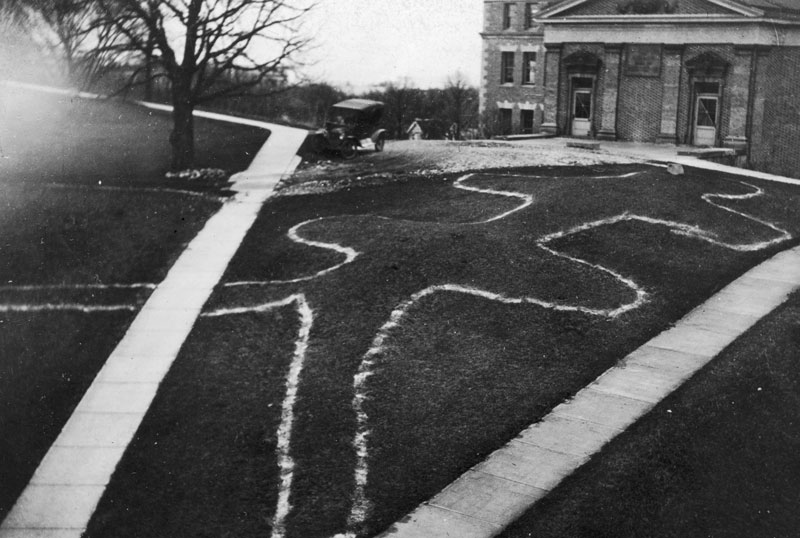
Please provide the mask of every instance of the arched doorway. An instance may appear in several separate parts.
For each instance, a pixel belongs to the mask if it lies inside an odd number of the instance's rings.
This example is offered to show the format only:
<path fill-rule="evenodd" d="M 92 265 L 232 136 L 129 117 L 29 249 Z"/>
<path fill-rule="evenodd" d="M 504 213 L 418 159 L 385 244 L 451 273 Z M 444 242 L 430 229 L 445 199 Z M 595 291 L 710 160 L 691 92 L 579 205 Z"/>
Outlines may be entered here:
<path fill-rule="evenodd" d="M 571 84 L 570 115 L 571 115 L 570 132 L 571 136 L 585 137 L 591 135 L 592 129 L 594 81 L 591 77 L 571 77 Z"/>
<path fill-rule="evenodd" d="M 567 131 L 571 136 L 582 137 L 592 137 L 595 131 L 595 124 L 596 83 L 601 63 L 599 58 L 593 54 L 585 51 L 581 51 L 569 55 L 563 60 L 568 76 L 569 91 Z"/>
<path fill-rule="evenodd" d="M 693 58 L 686 62 L 686 69 L 689 74 L 690 87 L 692 94 L 689 124 L 691 144 L 697 146 L 717 146 L 720 136 L 720 124 L 724 83 L 728 69 L 729 63 L 719 56 L 711 52 L 705 52 Z"/>

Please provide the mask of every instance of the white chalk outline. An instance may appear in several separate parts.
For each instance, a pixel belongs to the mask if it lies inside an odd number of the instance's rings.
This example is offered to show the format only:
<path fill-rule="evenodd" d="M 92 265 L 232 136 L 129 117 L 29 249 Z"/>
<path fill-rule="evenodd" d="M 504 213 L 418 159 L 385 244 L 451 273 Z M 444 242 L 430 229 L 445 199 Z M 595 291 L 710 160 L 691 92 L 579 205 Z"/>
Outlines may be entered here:
<path fill-rule="evenodd" d="M 673 233 L 699 239 L 715 245 L 737 251 L 750 251 L 759 250 L 790 239 L 792 235 L 773 224 L 744 213 L 722 206 L 711 201 L 713 197 L 740 200 L 752 198 L 763 195 L 763 190 L 747 183 L 739 182 L 752 188 L 756 191 L 740 195 L 709 193 L 703 195 L 702 199 L 712 205 L 766 226 L 781 234 L 777 239 L 751 244 L 739 244 L 727 243 L 716 239 L 715 235 L 698 227 L 678 222 L 626 214 L 582 224 L 566 230 L 545 235 L 535 242 L 537 246 L 554 255 L 601 271 L 612 276 L 636 293 L 636 300 L 612 309 L 597 309 L 549 302 L 529 297 L 509 297 L 475 288 L 452 284 L 430 286 L 414 294 L 408 299 L 400 303 L 391 313 L 388 321 L 380 328 L 369 349 L 363 357 L 353 381 L 354 393 L 352 404 L 357 420 L 357 428 L 353 442 L 357 459 L 354 475 L 355 488 L 352 497 L 351 511 L 348 517 L 348 531 L 333 538 L 355 538 L 357 529 L 366 521 L 372 504 L 366 497 L 365 490 L 368 479 L 368 459 L 369 418 L 364 408 L 367 381 L 373 374 L 372 368 L 380 355 L 385 351 L 384 343 L 410 309 L 423 298 L 438 291 L 458 292 L 508 304 L 530 304 L 557 311 L 569 311 L 612 318 L 639 307 L 647 301 L 647 292 L 631 280 L 608 268 L 554 250 L 545 245 L 551 241 L 602 226 L 633 220 L 670 227 Z M 489 194 L 510 195 L 505 191 L 492 191 L 488 189 L 468 189 Z M 532 201 L 503 214 L 502 218 L 530 205 Z M 471 176 L 469 175 L 458 179 L 457 184 Z M 487 223 L 500 219 L 492 218 L 482 222 Z M 525 197 L 520 193 L 516 193 L 516 197 Z M 635 173 L 624 175 L 629 178 Z"/>
<path fill-rule="evenodd" d="M 753 251 L 762 249 L 791 239 L 792 235 L 787 231 L 769 222 L 739 211 L 734 210 L 711 201 L 710 198 L 718 198 L 730 200 L 743 200 L 750 199 L 764 195 L 765 191 L 758 187 L 743 181 L 738 182 L 755 190 L 755 192 L 740 195 L 717 193 L 707 193 L 702 195 L 702 199 L 711 205 L 755 222 L 768 227 L 782 235 L 780 237 L 772 240 L 750 245 L 743 244 L 739 245 L 734 245 L 718 242 L 710 241 L 721 246 L 726 246 L 735 250 L 744 251 Z"/>
<path fill-rule="evenodd" d="M 406 220 L 372 215 L 338 215 L 331 217 L 323 217 L 307 220 L 293 226 L 287 233 L 288 238 L 296 243 L 333 251 L 345 255 L 345 260 L 335 265 L 310 275 L 293 279 L 277 280 L 257 280 L 237 281 L 225 283 L 224 287 L 257 286 L 265 286 L 277 284 L 288 284 L 313 280 L 337 270 L 343 266 L 353 262 L 360 253 L 351 248 L 334 243 L 319 242 L 303 238 L 298 231 L 307 225 L 330 219 L 339 219 L 347 217 L 367 217 L 398 221 Z M 469 222 L 457 222 L 452 224 L 470 224 L 475 225 L 488 223 L 503 219 L 514 213 L 522 210 L 533 204 L 535 198 L 531 195 L 512 191 L 502 191 L 490 189 L 484 189 L 472 186 L 464 185 L 463 182 L 480 173 L 470 173 L 460 177 L 453 183 L 453 187 L 467 191 L 483 194 L 497 195 L 521 199 L 522 203 L 517 207 L 485 220 Z M 601 176 L 591 177 L 591 179 L 606 179 L 631 177 L 643 173 L 641 170 L 616 176 Z M 546 178 L 549 176 L 531 176 L 506 174 L 499 177 L 523 177 L 527 178 L 536 177 Z"/>
<path fill-rule="evenodd" d="M 481 221 L 459 224 L 484 224 L 503 219 L 533 204 L 534 198 L 532 195 L 510 191 L 502 191 L 490 189 L 483 189 L 475 187 L 471 187 L 463 184 L 464 181 L 474 176 L 476 174 L 467 174 L 460 177 L 454 182 L 453 187 L 464 190 L 484 194 L 497 195 L 522 199 L 523 203 L 517 207 L 491 218 Z"/>
<path fill-rule="evenodd" d="M 339 244 L 316 241 L 304 238 L 299 234 L 299 230 L 307 225 L 331 219 L 340 219 L 348 217 L 355 218 L 361 218 L 368 217 L 386 220 L 399 221 L 406 220 L 373 215 L 338 215 L 330 217 L 321 217 L 300 222 L 291 228 L 287 233 L 287 237 L 293 242 L 309 246 L 333 251 L 345 255 L 344 261 L 310 275 L 293 279 L 277 280 L 259 280 L 237 281 L 225 283 L 223 287 L 258 286 L 298 283 L 313 280 L 332 272 L 354 261 L 361 254 L 354 249 Z M 484 220 L 475 222 L 457 223 L 452 224 L 483 224 L 502 219 L 531 205 L 534 201 L 533 195 L 508 191 L 500 191 L 485 189 L 463 185 L 464 181 L 476 174 L 467 174 L 458 178 L 452 185 L 456 188 L 477 193 L 499 195 L 522 199 L 523 201 L 519 206 L 494 217 Z"/>
<path fill-rule="evenodd" d="M 641 170 L 617 175 L 595 176 L 572 175 L 560 176 L 549 176 L 522 174 L 495 174 L 488 172 L 480 172 L 480 174 L 490 175 L 494 177 L 507 177 L 533 179 L 589 179 L 593 180 L 614 179 L 620 179 L 632 177 L 642 174 L 646 171 L 645 170 Z"/>
<path fill-rule="evenodd" d="M 0 285 L 0 291 L 27 291 L 50 290 L 71 290 L 118 289 L 155 289 L 158 285 L 151 283 L 118 283 L 104 284 L 96 283 L 94 284 L 24 284 L 16 285 L 12 284 Z"/>
<path fill-rule="evenodd" d="M 229 197 L 198 191 L 186 190 L 168 187 L 163 188 L 153 187 L 143 187 L 112 185 L 94 184 L 75 184 L 53 183 L 34 184 L 43 188 L 52 188 L 70 190 L 85 190 L 89 191 L 102 190 L 128 192 L 151 193 L 156 194 L 165 193 L 170 194 L 185 195 L 202 198 L 211 201 L 224 202 L 230 199 Z"/>
<path fill-rule="evenodd" d="M 345 260 L 337 264 L 308 276 L 285 280 L 253 281 L 238 281 L 225 283 L 223 287 L 256 286 L 263 286 L 277 284 L 286 284 L 303 282 L 312 280 L 337 270 L 343 266 L 348 264 L 355 260 L 360 253 L 350 247 L 346 247 L 335 243 L 328 243 L 310 240 L 302 237 L 298 234 L 299 229 L 309 224 L 335 218 L 341 218 L 341 215 L 336 217 L 322 217 L 304 221 L 292 227 L 287 233 L 288 238 L 293 242 L 309 246 L 333 251 L 345 255 Z"/>
<path fill-rule="evenodd" d="M 766 226 L 780 234 L 778 238 L 754 244 L 733 244 L 718 240 L 714 234 L 688 224 L 625 213 L 617 216 L 590 222 L 540 237 L 535 244 L 549 253 L 610 275 L 634 293 L 635 299 L 614 308 L 603 309 L 544 301 L 533 297 L 511 297 L 472 287 L 455 284 L 445 284 L 430 286 L 413 294 L 410 298 L 400 303 L 391 313 L 388 321 L 381 326 L 359 366 L 353 382 L 354 393 L 352 405 L 357 421 L 357 427 L 353 442 L 357 459 L 354 474 L 355 483 L 347 532 L 338 535 L 334 538 L 350 538 L 356 536 L 355 529 L 363 524 L 371 508 L 365 493 L 368 476 L 368 459 L 369 418 L 364 408 L 366 397 L 366 385 L 378 356 L 384 352 L 384 345 L 390 334 L 414 305 L 427 296 L 443 291 L 461 293 L 509 304 L 530 304 L 557 311 L 578 312 L 590 315 L 613 318 L 637 308 L 646 302 L 648 293 L 633 281 L 606 267 L 559 252 L 547 246 L 552 241 L 599 227 L 625 221 L 637 221 L 669 227 L 673 233 L 699 239 L 721 247 L 739 251 L 759 250 L 792 238 L 788 232 L 766 221 L 715 203 L 712 198 L 739 200 L 753 198 L 764 194 L 763 190 L 744 182 L 740 182 L 756 191 L 740 195 L 711 193 L 704 194 L 701 198 L 711 205 Z M 388 220 L 405 220 L 372 215 L 340 215 L 333 217 L 322 217 L 302 222 L 292 227 L 287 234 L 290 240 L 300 244 L 334 251 L 345 255 L 345 260 L 313 274 L 294 279 L 263 281 L 244 281 L 225 283 L 225 287 L 296 283 L 314 280 L 353 262 L 360 253 L 351 248 L 338 244 L 309 240 L 300 236 L 300 229 L 309 224 L 335 218 L 358 217 L 369 217 Z M 503 196 L 522 200 L 518 206 L 493 217 L 478 221 L 452 224 L 474 225 L 491 223 L 503 219 L 532 205 L 535 197 L 524 193 L 481 188 L 463 184 L 474 175 L 465 174 L 452 183 L 455 188 L 482 194 Z M 633 177 L 643 172 L 637 171 L 615 176 L 594 176 L 586 179 L 612 179 Z M 281 495 L 289 496 L 291 483 L 282 485 Z M 530 176 L 505 175 L 501 177 L 534 177 Z M 290 508 L 287 503 L 286 514 Z"/>
<path fill-rule="evenodd" d="M 120 304 L 114 305 L 88 305 L 76 303 L 54 303 L 32 304 L 4 303 L 6 304 L 0 304 L 0 313 L 21 312 L 65 311 L 76 311 L 86 313 L 122 311 L 134 311 L 139 307 L 135 305 Z"/>
<path fill-rule="evenodd" d="M 88 313 L 122 311 L 134 311 L 140 307 L 135 304 L 115 304 L 103 305 L 79 303 L 41 303 L 37 304 L 25 303 L 0 303 L 0 313 L 21 312 L 70 311 Z M 42 284 L 0 285 L 0 292 L 62 290 L 72 290 L 76 291 L 91 290 L 111 290 L 122 289 L 126 290 L 143 289 L 155 289 L 157 285 L 152 283 L 104 284 Z"/>
<path fill-rule="evenodd" d="M 204 317 L 216 317 L 230 315 L 265 312 L 295 303 L 300 320 L 300 326 L 293 356 L 286 379 L 286 392 L 282 403 L 281 420 L 277 433 L 277 442 L 276 451 L 281 481 L 277 504 L 272 522 L 271 538 L 283 538 L 286 532 L 285 520 L 291 510 L 290 497 L 294 474 L 295 463 L 290 454 L 292 430 L 295 416 L 294 411 L 300 378 L 304 365 L 314 318 L 313 312 L 304 294 L 298 293 L 278 301 L 253 306 L 221 309 L 200 315 Z"/>
<path fill-rule="evenodd" d="M 612 318 L 639 307 L 647 301 L 647 292 L 633 281 L 606 267 L 559 252 L 546 245 L 552 241 L 599 227 L 626 221 L 636 221 L 669 227 L 673 233 L 693 238 L 736 251 L 756 251 L 791 239 L 791 234 L 772 223 L 716 203 L 711 199 L 742 200 L 763 196 L 764 190 L 748 183 L 739 182 L 755 190 L 745 194 L 706 193 L 700 197 L 710 205 L 765 226 L 778 233 L 779 237 L 767 241 L 737 244 L 724 242 L 716 238 L 716 234 L 688 224 L 627 213 L 578 225 L 569 229 L 544 235 L 536 241 L 536 245 L 552 255 L 607 273 L 633 292 L 636 299 L 615 308 L 602 309 L 545 301 L 531 297 L 513 297 L 459 284 L 443 284 L 430 286 L 415 293 L 395 307 L 372 341 L 370 348 L 363 357 L 353 381 L 354 395 L 351 403 L 358 422 L 353 444 L 356 451 L 355 484 L 346 533 L 338 534 L 333 538 L 355 538 L 355 529 L 363 525 L 370 511 L 370 502 L 365 495 L 369 469 L 367 463 L 368 454 L 369 418 L 364 409 L 367 381 L 374 373 L 372 369 L 377 359 L 385 350 L 385 342 L 414 305 L 424 298 L 437 292 L 455 292 L 509 304 L 528 304 L 557 311 L 575 312 Z M 272 538 L 285 537 L 285 519 L 291 510 L 290 498 L 295 464 L 290 453 L 294 411 L 300 377 L 305 360 L 314 314 L 303 293 L 298 293 L 275 302 L 248 307 L 221 309 L 201 315 L 207 317 L 262 312 L 296 303 L 301 325 L 286 383 L 276 450 L 281 477 L 279 496 L 272 527 Z M 345 255 L 343 261 L 313 274 L 293 279 L 261 281 L 243 281 L 224 283 L 225 287 L 260 286 L 306 282 L 326 275 L 354 261 L 361 254 L 354 249 L 338 244 L 305 239 L 299 234 L 301 227 L 328 219 L 348 217 L 347 215 L 312 219 L 296 224 L 286 233 L 290 240 L 303 245 L 330 250 Z M 452 183 L 455 188 L 482 194 L 503 196 L 522 200 L 518 206 L 493 217 L 479 221 L 452 224 L 470 225 L 487 224 L 503 219 L 532 205 L 535 200 L 532 195 L 517 192 L 480 188 L 463 184 L 476 174 L 465 174 Z M 113 305 L 97 306 L 74 304 L 0 305 L 0 311 L 77 310 L 87 312 L 137 309 L 132 305 Z M 128 284 L 46 285 L 0 286 L 0 290 L 152 288 L 156 286 L 148 283 Z M 643 172 L 633 172 L 616 176 L 593 176 L 586 179 L 607 179 L 633 177 Z M 372 215 L 349 215 L 349 217 L 366 217 L 397 221 L 404 220 Z M 540 177 L 536 176 L 490 174 L 494 177 Z"/>

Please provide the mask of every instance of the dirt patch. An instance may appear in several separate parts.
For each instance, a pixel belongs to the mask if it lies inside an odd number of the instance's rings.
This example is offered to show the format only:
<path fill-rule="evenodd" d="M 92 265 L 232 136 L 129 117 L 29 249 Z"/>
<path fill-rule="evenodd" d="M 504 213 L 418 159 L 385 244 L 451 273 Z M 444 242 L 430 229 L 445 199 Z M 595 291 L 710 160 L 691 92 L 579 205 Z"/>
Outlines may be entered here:
<path fill-rule="evenodd" d="M 294 175 L 279 184 L 275 193 L 282 196 L 329 192 L 360 186 L 371 186 L 406 180 L 410 177 L 512 167 L 551 166 L 592 166 L 602 164 L 624 164 L 636 162 L 629 158 L 581 149 L 567 148 L 563 139 L 545 139 L 533 141 L 518 142 L 490 141 L 388 141 L 383 152 L 363 152 L 353 161 L 345 161 L 333 156 L 327 160 L 305 160 Z"/>

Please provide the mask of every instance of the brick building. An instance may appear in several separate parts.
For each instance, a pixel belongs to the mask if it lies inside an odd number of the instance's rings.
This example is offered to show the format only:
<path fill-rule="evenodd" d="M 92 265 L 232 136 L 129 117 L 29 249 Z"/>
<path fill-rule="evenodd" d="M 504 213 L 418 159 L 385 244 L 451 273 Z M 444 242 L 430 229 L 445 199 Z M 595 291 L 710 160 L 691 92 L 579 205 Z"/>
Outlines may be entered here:
<path fill-rule="evenodd" d="M 496 125 L 512 133 L 523 132 L 525 110 L 541 110 L 541 117 L 534 115 L 533 129 L 557 134 L 604 139 L 735 147 L 741 151 L 743 161 L 752 168 L 793 176 L 800 175 L 800 30 L 800 0 L 566 0 L 544 4 L 537 2 L 501 2 L 485 0 L 484 73 L 481 104 L 485 119 L 495 117 Z M 536 48 L 536 76 L 531 84 L 524 83 L 523 53 Z M 529 29 L 524 14 L 535 12 Z"/>
<path fill-rule="evenodd" d="M 483 63 L 483 81 L 480 94 L 480 108 L 484 124 L 495 134 L 530 133 L 539 132 L 542 121 L 543 103 L 542 71 L 540 67 L 544 52 L 543 45 L 543 26 L 534 19 L 547 2 L 543 1 L 510 2 L 501 0 L 484 0 Z"/>

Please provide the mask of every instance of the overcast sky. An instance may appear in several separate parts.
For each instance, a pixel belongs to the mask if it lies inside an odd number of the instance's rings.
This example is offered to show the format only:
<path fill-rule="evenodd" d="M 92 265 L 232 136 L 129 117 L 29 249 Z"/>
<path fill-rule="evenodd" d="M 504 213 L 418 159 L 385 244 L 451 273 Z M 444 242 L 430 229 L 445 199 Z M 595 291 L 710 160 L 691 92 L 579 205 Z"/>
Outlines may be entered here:
<path fill-rule="evenodd" d="M 472 85 L 479 83 L 482 17 L 482 0 L 318 0 L 318 5 L 309 17 L 307 27 L 309 33 L 314 36 L 316 47 L 305 55 L 315 63 L 305 70 L 315 78 L 343 87 L 349 83 L 354 91 L 362 91 L 372 85 L 387 81 L 397 82 L 407 76 L 417 88 L 442 87 L 448 75 L 460 70 Z"/>

